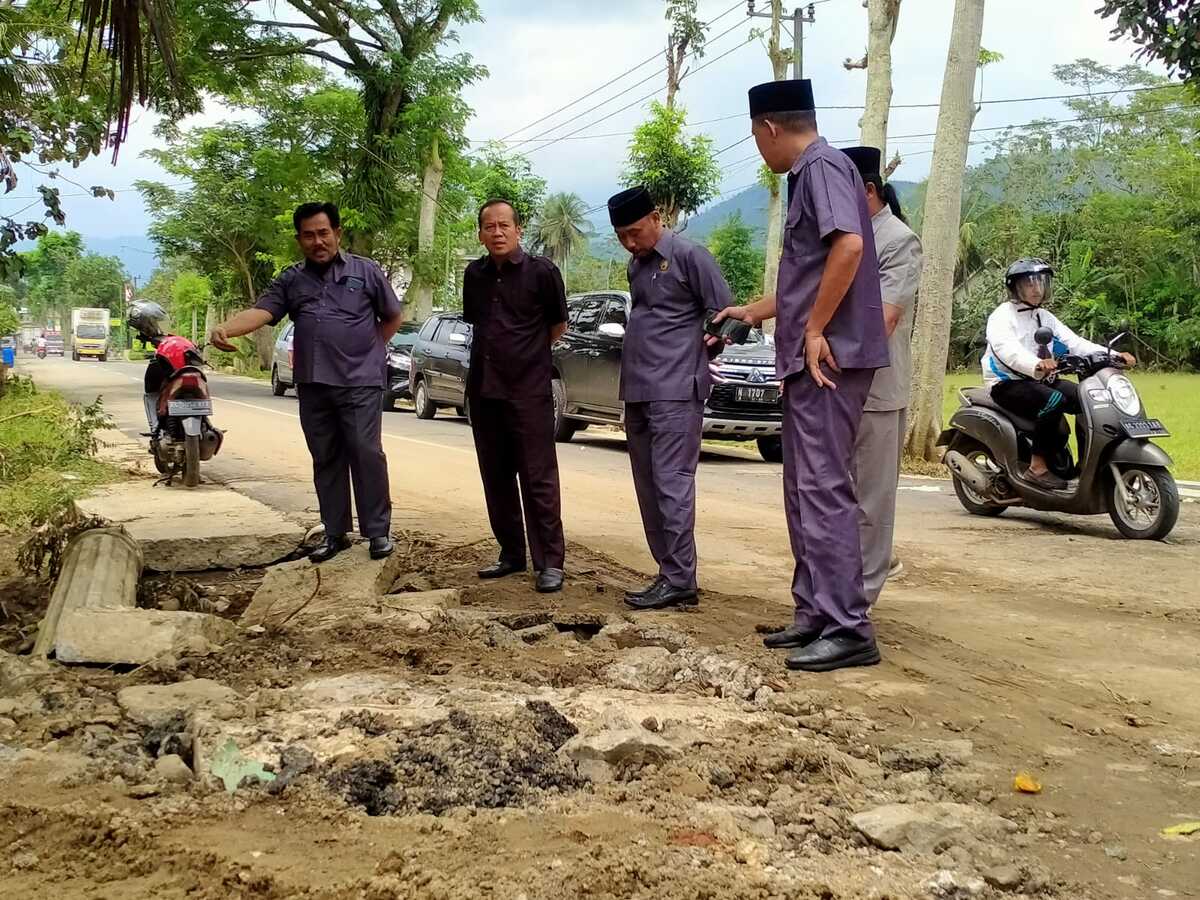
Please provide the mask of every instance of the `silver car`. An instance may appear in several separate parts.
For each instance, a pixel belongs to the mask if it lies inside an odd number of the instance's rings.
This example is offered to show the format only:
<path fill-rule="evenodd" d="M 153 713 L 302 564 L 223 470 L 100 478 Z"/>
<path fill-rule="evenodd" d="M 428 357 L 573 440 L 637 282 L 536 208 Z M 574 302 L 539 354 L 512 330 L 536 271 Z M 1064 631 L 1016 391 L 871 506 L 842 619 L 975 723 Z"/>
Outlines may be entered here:
<path fill-rule="evenodd" d="M 293 362 L 293 349 L 295 325 L 290 322 L 280 333 L 274 345 L 271 372 L 271 383 L 273 394 L 277 396 L 284 396 L 288 389 L 295 388 Z"/>

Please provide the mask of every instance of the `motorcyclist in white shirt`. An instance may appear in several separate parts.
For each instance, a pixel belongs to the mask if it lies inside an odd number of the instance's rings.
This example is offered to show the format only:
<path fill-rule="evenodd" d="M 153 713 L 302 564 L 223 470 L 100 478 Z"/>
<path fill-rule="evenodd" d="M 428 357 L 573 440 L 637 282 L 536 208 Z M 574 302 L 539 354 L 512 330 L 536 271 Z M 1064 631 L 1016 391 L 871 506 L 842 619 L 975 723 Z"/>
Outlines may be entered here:
<path fill-rule="evenodd" d="M 1014 414 L 1035 422 L 1030 466 L 1023 477 L 1032 484 L 1051 490 L 1064 490 L 1067 482 L 1049 470 L 1047 460 L 1052 459 L 1065 447 L 1067 440 L 1062 428 L 1063 413 L 1080 413 L 1077 383 L 1063 379 L 1048 383 L 1044 380 L 1057 369 L 1056 356 L 1106 352 L 1106 348 L 1080 337 L 1043 307 L 1051 300 L 1054 271 L 1046 261 L 1035 258 L 1022 258 L 1013 263 L 1006 272 L 1005 281 L 1009 296 L 989 317 L 986 330 L 987 348 L 981 362 L 984 378 L 996 403 Z M 1035 333 L 1042 328 L 1049 329 L 1053 336 L 1050 358 L 1039 358 Z M 1120 353 L 1127 366 L 1137 363 L 1131 354 Z"/>

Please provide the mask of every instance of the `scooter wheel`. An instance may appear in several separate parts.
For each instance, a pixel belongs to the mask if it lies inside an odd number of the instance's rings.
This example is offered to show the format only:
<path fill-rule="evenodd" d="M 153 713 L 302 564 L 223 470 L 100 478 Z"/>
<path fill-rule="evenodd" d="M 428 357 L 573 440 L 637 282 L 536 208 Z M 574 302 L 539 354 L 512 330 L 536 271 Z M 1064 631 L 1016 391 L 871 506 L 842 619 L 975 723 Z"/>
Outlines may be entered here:
<path fill-rule="evenodd" d="M 1177 486 L 1169 471 L 1162 467 L 1122 467 L 1120 473 L 1122 482 L 1131 502 L 1126 503 L 1115 480 L 1110 479 L 1107 485 L 1107 503 L 1110 517 L 1118 531 L 1126 538 L 1138 540 L 1161 540 L 1169 534 L 1177 522 L 1180 510 L 1180 500 Z"/>
<path fill-rule="evenodd" d="M 184 444 L 185 454 L 183 472 L 183 482 L 186 487 L 194 487 L 200 484 L 200 438 L 196 435 L 186 435 Z"/>
<path fill-rule="evenodd" d="M 994 517 L 1003 513 L 1007 506 L 990 502 L 981 497 L 969 486 L 956 477 L 952 476 L 954 491 L 960 503 L 967 512 L 973 515 L 988 517 Z M 994 464 L 986 453 L 981 451 L 969 455 L 972 462 L 978 466 L 994 469 Z"/>

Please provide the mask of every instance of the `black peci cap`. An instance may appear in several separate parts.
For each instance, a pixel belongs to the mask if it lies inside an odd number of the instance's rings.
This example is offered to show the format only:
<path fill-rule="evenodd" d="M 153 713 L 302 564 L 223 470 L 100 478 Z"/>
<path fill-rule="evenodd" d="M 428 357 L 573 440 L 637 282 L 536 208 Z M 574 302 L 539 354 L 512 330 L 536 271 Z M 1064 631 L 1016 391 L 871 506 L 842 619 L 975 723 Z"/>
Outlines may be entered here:
<path fill-rule="evenodd" d="M 882 156 L 881 150 L 877 148 L 864 146 L 841 148 L 841 152 L 848 156 L 857 168 L 861 176 L 865 179 L 870 176 L 880 177 Z"/>
<path fill-rule="evenodd" d="M 811 79 L 796 79 L 794 80 L 772 81 L 757 85 L 749 90 L 749 102 L 750 114 L 752 118 L 772 113 L 796 111 L 809 111 L 815 109 Z"/>
<path fill-rule="evenodd" d="M 653 213 L 656 207 L 650 194 L 644 186 L 638 186 L 613 195 L 608 201 L 608 207 L 611 223 L 614 228 L 620 228 L 628 226 Z"/>

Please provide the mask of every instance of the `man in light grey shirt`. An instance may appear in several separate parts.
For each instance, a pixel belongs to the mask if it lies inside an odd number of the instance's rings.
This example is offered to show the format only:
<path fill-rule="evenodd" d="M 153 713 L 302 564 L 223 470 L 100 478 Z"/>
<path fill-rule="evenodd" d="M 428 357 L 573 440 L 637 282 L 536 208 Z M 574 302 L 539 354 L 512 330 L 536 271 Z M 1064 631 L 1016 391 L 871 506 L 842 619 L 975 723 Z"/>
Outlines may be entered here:
<path fill-rule="evenodd" d="M 881 151 L 868 146 L 842 150 L 856 163 L 863 180 L 876 243 L 885 327 L 888 335 L 891 366 L 876 371 L 857 436 L 854 454 L 855 481 L 860 507 L 860 535 L 863 557 L 864 589 L 870 604 L 876 603 L 889 574 L 899 574 L 900 564 L 893 565 L 893 534 L 901 452 L 904 440 L 911 381 L 911 344 L 916 298 L 922 267 L 921 242 L 905 221 L 893 187 L 884 184 L 880 173 Z"/>

